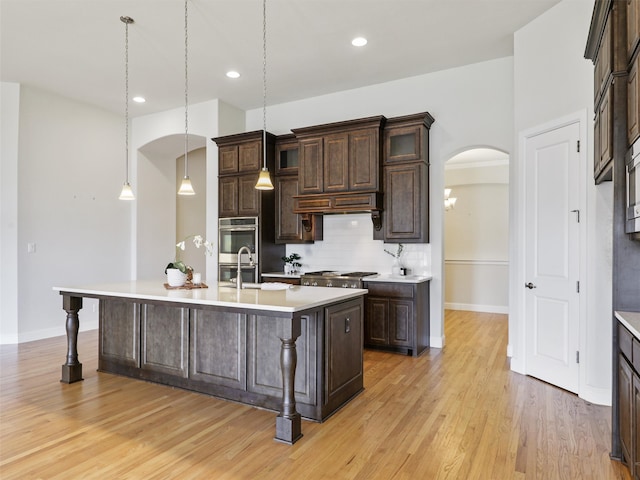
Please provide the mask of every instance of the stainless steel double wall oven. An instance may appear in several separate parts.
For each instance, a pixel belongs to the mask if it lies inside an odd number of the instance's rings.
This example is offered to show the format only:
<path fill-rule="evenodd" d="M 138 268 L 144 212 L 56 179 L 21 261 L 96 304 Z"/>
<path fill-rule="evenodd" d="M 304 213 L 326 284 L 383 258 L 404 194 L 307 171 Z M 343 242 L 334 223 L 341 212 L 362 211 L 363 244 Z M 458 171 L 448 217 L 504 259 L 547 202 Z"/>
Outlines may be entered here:
<path fill-rule="evenodd" d="M 243 252 L 240 259 L 243 282 L 257 283 L 259 279 L 259 263 L 260 259 L 259 244 L 259 217 L 235 217 L 233 218 L 219 218 L 219 252 L 218 264 L 219 266 L 219 282 L 229 282 L 237 277 L 238 252 L 242 246 L 247 246 L 251 251 L 251 256 Z"/>

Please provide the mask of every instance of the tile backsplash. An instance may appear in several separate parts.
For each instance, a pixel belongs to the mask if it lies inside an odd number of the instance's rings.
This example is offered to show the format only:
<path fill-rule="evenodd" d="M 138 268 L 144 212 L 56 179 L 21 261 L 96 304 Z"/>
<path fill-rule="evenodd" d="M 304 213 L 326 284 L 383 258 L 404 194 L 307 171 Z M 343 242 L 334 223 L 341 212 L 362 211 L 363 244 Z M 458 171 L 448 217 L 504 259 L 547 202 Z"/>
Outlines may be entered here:
<path fill-rule="evenodd" d="M 378 240 L 373 240 L 373 226 L 370 214 L 341 214 L 339 215 L 325 215 L 323 219 L 324 225 L 323 241 L 317 241 L 313 244 L 295 244 L 287 245 L 287 256 L 295 252 L 301 256 L 302 272 L 308 272 L 318 270 L 357 271 L 374 271 L 378 273 L 390 273 L 395 260 L 392 256 L 384 252 L 385 249 L 395 254 L 398 248 L 398 244 L 388 244 Z M 431 250 L 429 244 L 403 244 L 404 248 L 401 257 L 401 264 L 409 269 L 409 274 L 420 274 L 431 273 Z"/>

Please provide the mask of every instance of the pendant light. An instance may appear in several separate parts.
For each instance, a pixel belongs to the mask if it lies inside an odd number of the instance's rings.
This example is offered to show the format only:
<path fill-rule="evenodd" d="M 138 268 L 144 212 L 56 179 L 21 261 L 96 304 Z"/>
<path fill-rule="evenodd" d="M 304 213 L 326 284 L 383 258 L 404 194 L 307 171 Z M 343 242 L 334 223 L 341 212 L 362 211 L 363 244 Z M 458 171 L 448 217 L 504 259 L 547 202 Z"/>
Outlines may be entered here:
<path fill-rule="evenodd" d="M 128 100 L 129 91 L 128 90 L 128 30 L 129 24 L 135 23 L 133 19 L 127 16 L 121 16 L 120 19 L 125 25 L 125 152 L 125 157 L 126 161 L 125 166 L 125 181 L 119 197 L 120 200 L 134 200 L 135 198 L 129 182 L 129 123 Z"/>
<path fill-rule="evenodd" d="M 262 190 L 272 190 L 274 189 L 267 166 L 267 154 L 266 121 L 266 104 L 267 92 L 266 71 L 267 61 L 266 38 L 266 0 L 263 0 L 263 167 L 260 172 L 258 180 L 255 186 L 255 189 Z"/>
<path fill-rule="evenodd" d="M 192 186 L 188 173 L 188 0 L 185 0 L 184 28 L 185 32 L 185 113 L 185 136 L 184 140 L 185 144 L 184 165 L 184 176 L 177 194 L 181 195 L 195 195 L 195 192 Z"/>

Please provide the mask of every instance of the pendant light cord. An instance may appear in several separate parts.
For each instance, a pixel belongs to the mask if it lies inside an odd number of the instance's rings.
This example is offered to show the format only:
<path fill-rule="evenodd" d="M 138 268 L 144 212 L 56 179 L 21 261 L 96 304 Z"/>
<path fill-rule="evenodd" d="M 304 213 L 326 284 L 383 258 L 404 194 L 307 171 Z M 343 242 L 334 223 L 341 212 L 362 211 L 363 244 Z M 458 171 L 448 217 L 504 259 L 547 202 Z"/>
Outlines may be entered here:
<path fill-rule="evenodd" d="M 266 125 L 267 89 L 267 64 L 266 23 L 266 0 L 263 0 L 263 168 L 267 169 L 267 157 L 266 132 L 267 130 Z"/>
<path fill-rule="evenodd" d="M 125 151 L 125 160 L 126 158 L 125 167 L 125 175 L 126 183 L 129 184 L 129 178 L 128 174 L 129 168 L 129 104 L 128 100 L 129 94 L 129 84 L 128 65 L 129 61 L 128 46 L 128 32 L 129 24 L 133 21 L 127 17 L 120 18 L 125 24 Z"/>
<path fill-rule="evenodd" d="M 188 0 L 185 0 L 184 26 L 185 34 L 185 87 L 184 91 L 185 101 L 185 144 L 184 167 L 184 174 L 185 178 L 188 177 Z"/>

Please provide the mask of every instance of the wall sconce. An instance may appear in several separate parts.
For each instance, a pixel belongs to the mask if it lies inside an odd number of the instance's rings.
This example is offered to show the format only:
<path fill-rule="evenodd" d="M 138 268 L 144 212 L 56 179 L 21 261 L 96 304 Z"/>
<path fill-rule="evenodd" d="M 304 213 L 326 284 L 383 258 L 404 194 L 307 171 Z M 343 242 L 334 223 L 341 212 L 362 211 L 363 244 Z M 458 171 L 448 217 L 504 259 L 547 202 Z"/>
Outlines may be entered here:
<path fill-rule="evenodd" d="M 444 206 L 446 211 L 453 209 L 457 200 L 458 199 L 454 197 L 450 197 L 451 191 L 453 191 L 449 188 L 445 188 L 444 193 Z"/>

